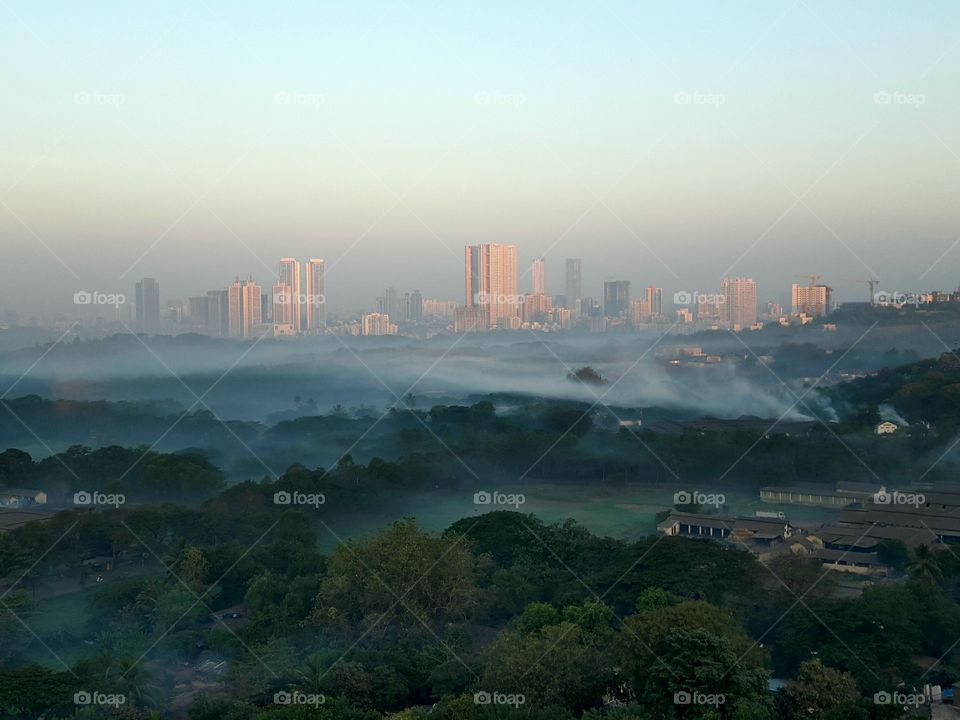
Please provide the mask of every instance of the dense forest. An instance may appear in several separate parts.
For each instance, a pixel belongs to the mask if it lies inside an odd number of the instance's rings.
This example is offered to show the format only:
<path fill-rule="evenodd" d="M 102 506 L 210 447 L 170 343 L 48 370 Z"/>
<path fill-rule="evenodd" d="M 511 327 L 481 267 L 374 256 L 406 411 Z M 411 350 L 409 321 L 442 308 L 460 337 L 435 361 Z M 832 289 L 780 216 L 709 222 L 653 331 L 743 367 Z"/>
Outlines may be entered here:
<path fill-rule="evenodd" d="M 856 598 L 838 596 L 832 574 L 800 558 L 786 557 L 765 568 L 747 553 L 702 541 L 652 537 L 632 544 L 590 534 L 572 521 L 547 525 L 533 516 L 503 511 L 458 520 L 442 533 L 425 533 L 413 519 L 400 520 L 360 540 L 339 543 L 328 556 L 317 552 L 318 534 L 330 529 L 310 511 L 273 504 L 273 493 L 300 486 L 295 473 L 276 482 L 244 483 L 193 509 L 175 505 L 65 512 L 0 536 L 0 567 L 7 578 L 26 575 L 23 584 L 5 596 L 0 635 L 0 706 L 10 718 L 108 717 L 114 708 L 76 708 L 75 692 L 128 697 L 116 717 L 150 718 L 151 708 L 181 705 L 193 720 L 315 717 L 335 719 L 590 718 L 883 718 L 899 714 L 871 696 L 958 679 L 955 639 L 960 636 L 960 560 L 951 551 L 904 556 L 904 580 L 869 588 Z M 55 601 L 33 598 L 32 587 L 52 578 L 71 578 L 92 555 L 112 557 L 130 576 L 98 587 L 91 576 L 81 580 L 90 610 L 84 622 L 46 634 L 42 648 L 30 630 Z M 227 669 L 200 687 L 184 688 L 177 678 L 205 658 L 214 658 Z M 346 465 L 332 471 L 344 485 L 378 470 Z M 788 680 L 777 694 L 767 690 L 771 676 Z M 686 695 L 707 702 L 710 707 L 682 703 Z"/>

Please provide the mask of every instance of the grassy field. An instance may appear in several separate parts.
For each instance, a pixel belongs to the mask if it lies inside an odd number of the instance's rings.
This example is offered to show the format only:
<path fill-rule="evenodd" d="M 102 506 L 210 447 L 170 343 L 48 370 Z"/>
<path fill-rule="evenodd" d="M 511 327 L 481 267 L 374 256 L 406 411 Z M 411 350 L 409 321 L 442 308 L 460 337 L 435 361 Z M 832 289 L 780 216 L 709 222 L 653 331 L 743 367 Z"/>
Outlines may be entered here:
<path fill-rule="evenodd" d="M 507 509 L 534 514 L 546 522 L 552 523 L 572 518 L 594 533 L 631 541 L 637 540 L 656 532 L 656 514 L 672 507 L 675 488 L 576 484 L 527 484 L 492 488 L 503 493 L 522 493 L 526 500 L 520 507 L 473 504 L 473 492 L 440 491 L 416 495 L 394 514 L 381 513 L 361 516 L 350 515 L 325 519 L 329 532 L 321 525 L 319 529 L 321 546 L 328 552 L 337 543 L 336 538 L 362 537 L 401 517 L 415 517 L 423 528 L 436 531 L 442 530 L 461 518 L 480 515 L 489 511 Z M 790 505 L 776 505 L 760 502 L 757 492 L 727 492 L 724 514 L 753 516 L 756 511 L 784 511 L 786 519 L 796 522 L 822 522 L 836 516 L 838 511 Z"/>

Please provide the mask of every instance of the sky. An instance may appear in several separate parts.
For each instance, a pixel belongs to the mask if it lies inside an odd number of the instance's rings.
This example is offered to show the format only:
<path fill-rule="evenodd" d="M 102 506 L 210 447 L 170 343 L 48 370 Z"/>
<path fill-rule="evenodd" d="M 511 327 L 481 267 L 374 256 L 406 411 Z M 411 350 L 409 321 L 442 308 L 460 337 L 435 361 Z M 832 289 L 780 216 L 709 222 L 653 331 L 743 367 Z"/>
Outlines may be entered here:
<path fill-rule="evenodd" d="M 883 290 L 954 289 L 960 284 L 960 83 L 960 5 L 951 0 L 924 2 L 781 0 L 652 3 L 598 0 L 587 2 L 261 2 L 197 0 L 67 2 L 0 0 L 0 307 L 23 313 L 69 311 L 76 290 L 132 293 L 137 278 L 157 277 L 164 298 L 187 298 L 249 274 L 269 286 L 280 256 L 323 257 L 328 263 L 327 297 L 332 311 L 369 309 L 386 286 L 451 300 L 463 296 L 463 245 L 482 242 L 516 243 L 529 291 L 529 261 L 546 255 L 548 292 L 562 293 L 564 257 L 583 257 L 584 295 L 600 296 L 603 280 L 624 279 L 673 291 L 716 288 L 724 274 L 756 277 L 761 299 L 786 299 L 790 284 L 816 272 L 844 300 L 867 299 L 866 278 L 877 277 Z"/>

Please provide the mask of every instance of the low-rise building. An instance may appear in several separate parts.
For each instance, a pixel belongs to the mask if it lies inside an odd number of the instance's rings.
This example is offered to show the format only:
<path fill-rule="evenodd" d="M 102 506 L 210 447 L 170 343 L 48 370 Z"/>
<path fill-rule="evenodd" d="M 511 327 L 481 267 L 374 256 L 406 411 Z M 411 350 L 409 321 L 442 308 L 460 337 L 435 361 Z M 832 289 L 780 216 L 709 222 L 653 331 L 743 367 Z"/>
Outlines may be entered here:
<path fill-rule="evenodd" d="M 47 504 L 47 495 L 44 491 L 31 489 L 19 488 L 5 488 L 0 491 L 0 507 L 18 509 Z"/>
<path fill-rule="evenodd" d="M 738 547 L 745 547 L 758 555 L 766 554 L 772 547 L 792 538 L 794 534 L 794 527 L 784 518 L 754 517 L 743 517 L 690 513 L 672 511 L 670 516 L 658 524 L 658 531 L 663 535 L 717 540 Z"/>
<path fill-rule="evenodd" d="M 874 432 L 877 436 L 891 435 L 897 432 L 899 428 L 895 423 L 888 421 L 883 421 L 876 426 Z"/>
<path fill-rule="evenodd" d="M 883 493 L 887 490 L 882 484 L 858 483 L 838 483 L 832 491 L 828 486 L 811 484 L 810 485 L 770 486 L 760 489 L 760 499 L 765 502 L 780 504 L 793 504 L 815 506 L 844 507 L 852 503 L 865 502 L 878 493 Z"/>

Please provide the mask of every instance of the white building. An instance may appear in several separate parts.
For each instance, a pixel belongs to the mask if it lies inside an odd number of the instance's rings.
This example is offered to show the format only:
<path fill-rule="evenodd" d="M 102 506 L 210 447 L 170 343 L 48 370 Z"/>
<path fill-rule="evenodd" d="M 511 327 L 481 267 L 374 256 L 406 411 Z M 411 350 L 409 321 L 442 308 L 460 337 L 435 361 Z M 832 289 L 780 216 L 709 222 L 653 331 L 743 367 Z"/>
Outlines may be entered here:
<path fill-rule="evenodd" d="M 895 423 L 888 421 L 884 421 L 877 425 L 874 431 L 876 435 L 880 436 L 893 434 L 897 432 L 899 428 Z"/>

